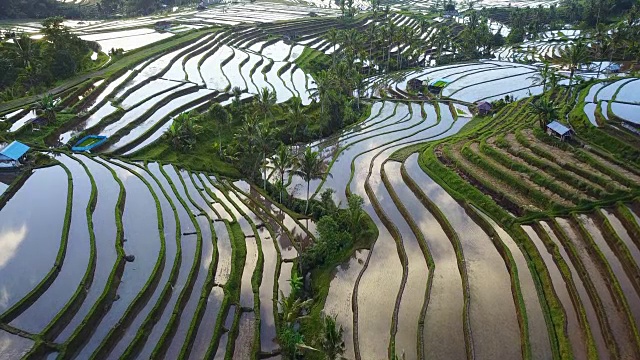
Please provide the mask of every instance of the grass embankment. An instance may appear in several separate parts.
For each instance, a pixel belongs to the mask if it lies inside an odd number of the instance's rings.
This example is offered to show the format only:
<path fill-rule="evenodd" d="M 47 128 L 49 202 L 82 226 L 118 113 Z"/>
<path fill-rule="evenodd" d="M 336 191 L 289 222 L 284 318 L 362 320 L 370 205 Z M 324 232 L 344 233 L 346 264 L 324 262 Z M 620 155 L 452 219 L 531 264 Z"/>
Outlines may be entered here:
<path fill-rule="evenodd" d="M 123 245 L 124 239 L 123 216 L 126 197 L 126 193 L 124 185 L 113 169 L 100 162 L 97 162 L 108 170 L 118 184 L 120 189 L 114 211 L 115 215 L 116 231 L 115 245 L 117 254 L 115 263 L 106 284 L 105 289 L 96 301 L 86 316 L 64 344 L 59 347 L 61 356 L 75 357 L 82 347 L 89 339 L 93 332 L 92 330 L 97 326 L 105 315 L 106 311 L 116 298 L 119 285 L 124 271 L 125 263 L 124 259 L 125 255 Z"/>
<path fill-rule="evenodd" d="M 155 263 L 150 276 L 139 292 L 125 311 L 121 319 L 109 332 L 101 342 L 95 352 L 99 356 L 106 356 L 120 339 L 124 335 L 124 331 L 144 308 L 155 291 L 161 278 L 165 266 L 166 254 L 166 243 L 164 231 L 164 219 L 162 215 L 162 210 L 158 195 L 154 192 L 150 183 L 142 176 L 136 172 L 131 172 L 123 165 L 104 158 L 102 160 L 107 167 L 115 167 L 120 168 L 132 174 L 144 183 L 154 200 L 154 204 L 156 209 L 157 229 L 159 234 L 160 248 L 157 261 Z"/>
<path fill-rule="evenodd" d="M 331 64 L 331 57 L 319 51 L 309 47 L 306 45 L 302 53 L 294 62 L 294 63 L 306 73 L 310 74 L 315 75 L 321 70 L 329 68 Z"/>

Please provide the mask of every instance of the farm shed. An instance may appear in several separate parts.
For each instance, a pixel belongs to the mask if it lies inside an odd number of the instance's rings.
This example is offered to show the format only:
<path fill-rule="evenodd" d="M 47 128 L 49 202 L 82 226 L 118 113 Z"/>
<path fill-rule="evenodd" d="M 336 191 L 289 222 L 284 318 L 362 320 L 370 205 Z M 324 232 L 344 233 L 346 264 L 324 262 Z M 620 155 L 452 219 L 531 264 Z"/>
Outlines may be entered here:
<path fill-rule="evenodd" d="M 30 148 L 26 145 L 22 143 L 17 141 L 13 141 L 12 143 L 4 147 L 0 152 L 0 169 L 12 169 L 16 168 L 20 166 L 20 161 Z"/>
<path fill-rule="evenodd" d="M 410 79 L 407 83 L 407 88 L 408 90 L 419 91 L 422 89 L 423 82 L 419 79 L 417 78 L 413 78 L 415 79 Z"/>
<path fill-rule="evenodd" d="M 567 140 L 565 139 L 570 139 L 573 134 L 573 130 L 556 121 L 552 121 L 551 123 L 547 124 L 547 133 L 551 135 L 554 135 L 558 137 L 563 141 Z"/>
<path fill-rule="evenodd" d="M 431 93 L 438 94 L 442 91 L 442 89 L 448 85 L 451 81 L 447 79 L 443 78 L 439 79 L 436 79 L 432 81 L 428 84 L 428 88 Z"/>
<path fill-rule="evenodd" d="M 491 104 L 485 101 L 481 101 L 476 104 L 477 106 L 479 116 L 480 115 L 487 115 L 492 109 L 492 108 Z"/>

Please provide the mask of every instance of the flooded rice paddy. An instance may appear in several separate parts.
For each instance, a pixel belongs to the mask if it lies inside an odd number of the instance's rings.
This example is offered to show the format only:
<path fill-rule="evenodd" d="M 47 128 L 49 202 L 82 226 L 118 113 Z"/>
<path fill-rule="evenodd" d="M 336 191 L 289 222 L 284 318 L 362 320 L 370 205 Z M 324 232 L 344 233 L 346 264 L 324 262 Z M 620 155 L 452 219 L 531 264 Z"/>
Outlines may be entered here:
<path fill-rule="evenodd" d="M 315 222 L 285 209 L 251 184 L 154 162 L 135 162 L 135 157 L 111 158 L 103 153 L 131 155 L 160 139 L 179 113 L 222 101 L 227 106 L 231 87 L 239 87 L 245 100 L 265 87 L 275 91 L 278 104 L 300 95 L 303 105 L 311 104 L 315 81 L 294 62 L 304 53 L 304 44 L 271 38 L 260 29 L 287 29 L 282 23 L 211 32 L 135 65 L 131 70 L 94 82 L 92 95 L 77 104 L 82 116 L 59 132 L 60 143 L 68 144 L 89 133 L 109 136 L 108 144 L 96 154 L 54 156 L 59 164 L 35 170 L 0 207 L 0 357 L 17 358 L 36 348 L 47 358 L 182 358 L 245 359 L 282 357 L 276 339 L 279 292 L 290 296 L 300 250 L 317 239 Z M 397 155 L 406 146 L 433 142 L 456 134 L 469 122 L 467 102 L 539 93 L 541 88 L 532 77 L 534 67 L 501 61 L 484 61 L 406 71 L 402 79 L 368 78 L 370 95 L 381 84 L 400 95 L 406 93 L 408 80 L 447 77 L 451 82 L 442 93 L 454 101 L 371 101 L 371 115 L 361 123 L 309 145 L 320 153 L 329 175 L 308 184 L 290 171 L 285 174 L 290 193 L 299 198 L 313 197 L 325 189 L 334 189 L 334 199 L 345 207 L 349 193 L 363 196 L 365 209 L 379 233 L 373 247 L 359 250 L 333 270 L 323 310 L 343 326 L 346 359 L 386 359 L 392 348 L 405 359 L 518 359 L 529 353 L 533 359 L 554 358 L 554 340 L 539 277 L 532 270 L 531 258 L 541 259 L 566 318 L 566 332 L 575 358 L 602 357 L 638 358 L 639 349 L 633 334 L 640 322 L 637 270 L 639 249 L 630 222 L 615 209 L 518 225 L 540 254 L 528 254 L 513 231 L 453 196 L 423 167 L 418 153 Z M 183 25 L 262 23 L 306 17 L 311 9 L 321 16 L 337 16 L 338 10 L 294 5 L 260 3 L 217 7 L 198 13 L 175 13 L 172 18 Z M 157 18 L 99 22 L 74 29 L 105 47 L 118 43 L 127 51 L 174 35 L 141 27 Z M 638 81 L 626 79 L 591 87 L 584 110 L 594 126 L 598 101 L 605 115 L 610 101 L 612 114 L 627 119 Z M 9 112 L 10 131 L 21 134 L 36 114 L 27 108 Z M 303 25 L 307 44 L 329 55 L 338 50 L 310 26 Z M 547 44 L 536 44 L 538 53 L 554 57 L 559 50 Z M 393 14 L 394 22 L 417 25 L 413 18 Z M 578 36 L 550 32 L 546 38 Z"/>

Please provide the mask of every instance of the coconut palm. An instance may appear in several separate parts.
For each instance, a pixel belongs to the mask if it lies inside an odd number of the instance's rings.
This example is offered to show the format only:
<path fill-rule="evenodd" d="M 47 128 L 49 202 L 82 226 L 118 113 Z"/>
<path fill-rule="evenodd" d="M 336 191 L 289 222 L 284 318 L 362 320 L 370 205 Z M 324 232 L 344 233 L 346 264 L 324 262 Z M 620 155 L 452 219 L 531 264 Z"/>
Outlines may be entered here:
<path fill-rule="evenodd" d="M 281 143 L 273 159 L 273 165 L 276 170 L 280 175 L 279 179 L 284 188 L 284 175 L 287 170 L 293 169 L 296 164 L 295 162 L 295 158 L 292 154 L 290 148 L 282 143 Z M 283 195 L 283 189 L 280 189 L 280 203 L 282 203 Z"/>
<path fill-rule="evenodd" d="M 312 90 L 308 90 L 311 98 L 317 98 L 320 104 L 321 108 L 321 114 L 324 114 L 324 102 L 328 89 L 329 77 L 329 73 L 325 70 L 321 70 L 315 77 L 316 88 Z"/>
<path fill-rule="evenodd" d="M 553 119 L 557 118 L 557 113 L 559 108 L 551 101 L 547 98 L 543 96 L 538 99 L 538 100 L 530 102 L 530 106 L 538 118 L 539 126 L 544 130 L 547 124 Z"/>
<path fill-rule="evenodd" d="M 307 147 L 298 161 L 298 168 L 293 172 L 301 177 L 307 182 L 307 200 L 305 210 L 305 214 L 307 214 L 310 200 L 310 181 L 312 180 L 321 178 L 325 174 L 324 169 L 324 165 L 317 151 L 313 151 L 311 147 Z"/>
<path fill-rule="evenodd" d="M 263 188 L 267 189 L 266 188 L 267 174 L 266 176 L 267 166 L 267 156 L 268 152 L 272 149 L 274 141 L 273 134 L 274 136 L 274 130 L 266 123 L 261 123 L 255 127 L 255 141 L 257 146 L 261 153 L 262 157 L 263 183 Z"/>
<path fill-rule="evenodd" d="M 271 107 L 277 103 L 277 97 L 275 92 L 264 86 L 260 91 L 256 100 L 260 112 L 264 114 L 265 120 L 267 119 L 267 115 L 271 113 Z"/>
<path fill-rule="evenodd" d="M 255 154 L 257 149 L 258 145 L 256 137 L 258 125 L 258 121 L 256 117 L 252 117 L 245 115 L 244 121 L 234 136 L 239 147 L 242 148 L 242 152 L 246 154 Z M 255 175 L 255 171 L 257 170 L 258 161 L 254 161 L 250 163 L 250 169 L 249 169 L 251 176 Z"/>
<path fill-rule="evenodd" d="M 236 86 L 232 88 L 232 93 L 234 97 L 234 98 L 232 101 L 234 107 L 236 107 L 236 108 L 240 106 L 240 98 L 242 93 L 242 89 L 240 87 Z"/>
<path fill-rule="evenodd" d="M 222 131 L 231 120 L 231 116 L 223 106 L 218 103 L 214 103 L 208 110 L 208 115 L 211 120 L 218 122 L 218 138 L 220 155 L 222 155 L 222 146 L 221 135 Z"/>
<path fill-rule="evenodd" d="M 533 80 L 535 85 L 542 85 L 543 87 L 543 92 L 546 91 L 547 87 L 547 83 L 554 69 L 549 67 L 549 62 L 545 61 L 543 67 L 539 68 L 537 72 L 531 76 L 526 79 L 531 79 Z"/>
<path fill-rule="evenodd" d="M 34 41 L 30 38 L 28 34 L 22 33 L 19 37 L 15 37 L 13 40 L 15 45 L 14 50 L 14 55 L 23 65 L 26 68 L 30 67 L 33 59 L 35 58 L 37 50 L 34 45 Z"/>
<path fill-rule="evenodd" d="M 288 121 L 293 124 L 294 128 L 293 134 L 290 135 L 295 136 L 298 131 L 298 127 L 304 122 L 305 116 L 304 109 L 301 98 L 299 96 L 295 96 L 290 99 L 290 103 L 288 107 L 287 118 Z"/>
<path fill-rule="evenodd" d="M 346 349 L 344 340 L 343 339 L 343 330 L 342 326 L 338 325 L 335 316 L 324 315 L 323 318 L 322 329 L 322 333 L 320 345 L 320 349 L 324 354 L 326 360 L 333 360 L 344 359 L 342 355 L 343 355 Z"/>
<path fill-rule="evenodd" d="M 584 42 L 578 40 L 574 45 L 566 47 L 561 51 L 561 55 L 560 59 L 561 63 L 565 65 L 569 68 L 570 72 L 569 83 L 569 87 L 571 87 L 575 70 L 581 65 L 588 61 L 589 53 L 588 48 Z"/>
<path fill-rule="evenodd" d="M 335 67 L 336 59 L 336 47 L 339 42 L 341 35 L 339 31 L 335 28 L 330 28 L 325 35 L 325 37 L 330 44 L 332 44 L 333 48 L 332 59 L 332 63 Z"/>

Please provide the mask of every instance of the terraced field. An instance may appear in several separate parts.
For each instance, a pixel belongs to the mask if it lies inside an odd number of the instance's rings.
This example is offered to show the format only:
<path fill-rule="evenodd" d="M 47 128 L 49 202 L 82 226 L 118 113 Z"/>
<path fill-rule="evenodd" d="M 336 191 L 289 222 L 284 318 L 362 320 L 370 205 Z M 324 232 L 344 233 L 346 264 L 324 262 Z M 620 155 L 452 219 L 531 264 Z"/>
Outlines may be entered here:
<path fill-rule="evenodd" d="M 304 94 L 303 104 L 309 104 L 309 84 L 313 81 L 310 76 L 301 71 L 294 62 L 302 51 L 291 51 L 295 46 L 287 45 L 280 40 L 259 41 L 267 38 L 266 33 L 256 28 L 247 28 L 240 31 L 226 31 L 204 35 L 196 41 L 139 65 L 134 69 L 110 78 L 96 86 L 90 95 L 73 105 L 80 115 L 73 121 L 50 136 L 48 142 L 59 145 L 70 144 L 86 134 L 104 135 L 110 138 L 102 149 L 112 153 L 132 153 L 141 149 L 159 138 L 171 125 L 173 117 L 182 112 L 194 109 L 206 109 L 212 102 L 230 103 L 230 89 L 237 87 L 242 90 L 241 99 L 246 99 L 258 93 L 259 89 L 266 87 L 277 93 L 277 102 L 283 102 L 295 95 Z M 28 121 L 30 113 L 20 112 L 10 116 L 8 120 L 13 123 L 12 131 L 20 131 Z"/>
<path fill-rule="evenodd" d="M 473 103 L 481 101 L 491 102 L 497 100 L 502 99 L 507 95 L 512 96 L 517 99 L 541 94 L 543 87 L 537 78 L 538 70 L 533 66 L 503 61 L 491 60 L 440 66 L 402 72 L 391 77 L 372 78 L 369 83 L 368 93 L 375 97 L 383 95 L 401 100 L 408 99 L 419 99 L 424 97 L 411 94 L 407 89 L 408 80 L 416 79 L 428 82 L 439 79 L 445 79 L 449 81 L 442 91 L 440 97 L 447 98 L 463 103 Z M 565 84 L 569 81 L 565 79 L 560 81 L 560 84 Z"/>
<path fill-rule="evenodd" d="M 281 286 L 281 271 L 298 255 L 289 238 L 305 227 L 246 183 L 229 183 L 204 174 L 186 172 L 170 165 L 133 163 L 101 157 L 61 154 L 56 156 L 61 165 L 36 170 L 4 207 L 2 288 L 5 295 L 2 305 L 3 338 L 9 339 L 17 333 L 24 341 L 3 340 L 3 351 L 37 358 L 54 352 L 61 358 L 179 357 L 200 358 L 217 351 L 233 353 L 233 346 L 246 349 L 248 355 L 276 351 L 273 295 Z M 252 317 L 251 325 L 237 337 L 237 320 L 229 325 L 228 318 Z M 26 212 L 20 210 L 32 198 L 44 195 L 48 199 Z M 41 256 L 35 264 L 19 260 L 37 248 Z M 38 213 L 54 210 L 54 203 L 62 207 L 53 217 Z M 252 277 L 257 277 L 260 291 L 252 290 Z M 216 351 L 221 340 L 229 344 Z M 262 345 L 252 346 L 253 340 L 259 338 Z"/>
<path fill-rule="evenodd" d="M 368 118 L 327 138 L 292 147 L 295 153 L 308 147 L 319 152 L 327 172 L 309 183 L 292 171 L 286 171 L 286 188 L 293 197 L 319 199 L 322 192 L 332 188 L 334 201 L 344 208 L 352 195 L 363 197 L 363 209 L 377 229 L 378 236 L 370 247 L 356 249 L 349 259 L 333 269 L 328 287 L 318 292 L 303 279 L 305 289 L 344 330 L 345 358 L 361 360 L 399 357 L 405 359 L 555 359 L 640 358 L 640 200 L 640 169 L 637 133 L 638 79 L 629 78 L 590 83 L 568 91 L 565 79 L 553 93 L 543 94 L 533 66 L 503 61 L 480 61 L 408 70 L 367 79 Z M 192 15 L 202 22 L 231 22 L 244 17 L 258 24 L 204 30 L 191 40 L 107 77 L 89 79 L 81 100 L 76 92 L 62 98 L 60 107 L 79 114 L 45 139 L 48 146 L 34 150 L 58 160 L 23 177 L 0 196 L 0 358 L 53 359 L 276 359 L 282 356 L 278 341 L 280 292 L 292 294 L 291 276 L 305 247 L 319 239 L 315 222 L 282 207 L 255 184 L 152 160 L 136 160 L 136 153 L 160 139 L 180 113 L 232 103 L 232 88 L 240 88 L 239 101 L 248 101 L 265 87 L 275 91 L 277 104 L 299 95 L 304 105 L 312 104 L 315 80 L 298 65 L 299 57 L 342 52 L 324 38 L 329 29 L 343 25 L 331 17 L 277 22 L 303 16 L 309 7 L 259 3 L 230 6 L 231 13 L 212 10 Z M 559 119 L 576 132 L 573 140 L 564 143 L 540 129 L 532 103 L 539 94 L 565 106 Z M 20 108 L 5 113 L 12 136 L 34 137 L 32 110 Z M 440 78 L 451 80 L 439 97 L 425 98 L 406 89 L 410 79 L 430 80 Z M 64 148 L 86 134 L 107 135 L 109 140 L 93 154 L 71 153 Z M 474 117 L 477 102 L 503 99 L 507 94 L 519 99 L 487 117 Z M 393 13 L 391 21 L 418 29 L 418 22 L 409 16 Z M 87 25 L 122 30 L 128 26 L 115 21 Z M 401 55 L 412 50 L 400 44 L 389 53 Z M 261 17 L 250 18 L 267 5 L 271 11 Z M 434 29 L 424 29 L 418 36 L 429 39 Z M 354 28 L 362 29 L 371 22 L 363 18 Z"/>
<path fill-rule="evenodd" d="M 634 127 L 640 121 L 637 116 L 638 106 L 638 92 L 640 83 L 637 78 L 623 78 L 621 79 L 595 83 L 587 90 L 585 90 L 584 98 L 581 104 L 583 110 L 589 121 L 595 126 L 601 126 L 610 127 L 621 126 L 632 132 L 638 132 Z"/>

